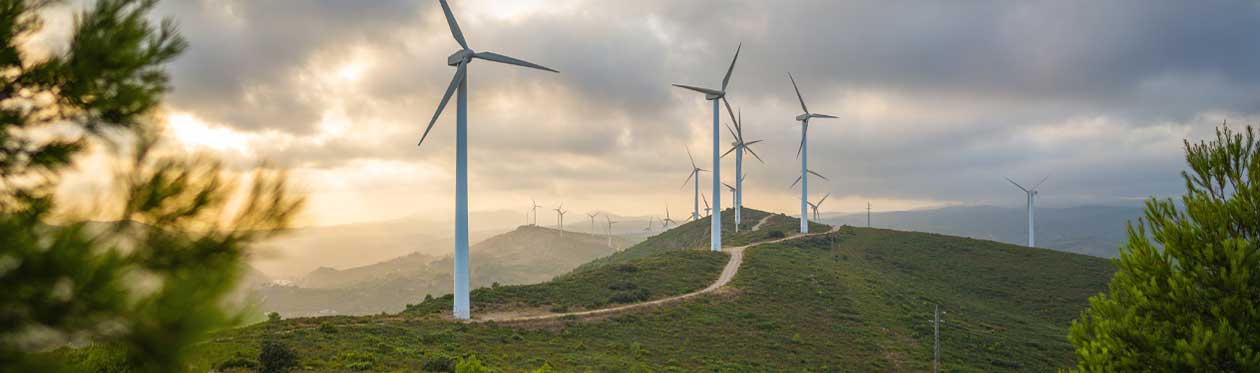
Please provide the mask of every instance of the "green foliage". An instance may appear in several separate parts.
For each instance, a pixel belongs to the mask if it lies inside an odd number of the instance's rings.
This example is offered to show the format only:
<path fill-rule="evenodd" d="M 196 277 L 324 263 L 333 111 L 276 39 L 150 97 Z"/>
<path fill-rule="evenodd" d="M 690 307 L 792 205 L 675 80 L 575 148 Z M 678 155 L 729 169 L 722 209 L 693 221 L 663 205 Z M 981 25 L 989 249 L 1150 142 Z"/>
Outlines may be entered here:
<path fill-rule="evenodd" d="M 329 334 L 333 334 L 338 332 L 338 329 L 333 325 L 329 323 L 321 323 L 318 329 L 320 332 Z"/>
<path fill-rule="evenodd" d="M 269 322 L 277 322 L 282 320 L 281 315 L 277 312 L 271 312 L 267 314 L 267 318 Z"/>
<path fill-rule="evenodd" d="M 459 361 L 457 358 L 438 352 L 430 354 L 425 354 L 422 361 L 421 368 L 423 371 L 430 372 L 454 372 L 456 365 Z"/>
<path fill-rule="evenodd" d="M 489 373 L 493 371 L 482 364 L 475 355 L 471 355 L 466 359 L 462 359 L 456 364 L 455 373 Z"/>
<path fill-rule="evenodd" d="M 274 341 L 266 341 L 262 343 L 258 359 L 260 366 L 259 372 L 266 373 L 284 372 L 297 367 L 297 355 L 288 345 Z"/>
<path fill-rule="evenodd" d="M 243 315 L 225 307 L 225 297 L 236 284 L 249 246 L 285 227 L 302 203 L 287 193 L 283 174 L 259 171 L 233 202 L 237 181 L 226 175 L 218 163 L 208 159 L 187 159 L 156 156 L 158 129 L 150 124 L 169 84 L 162 66 L 180 53 L 186 45 L 169 20 L 153 26 L 150 15 L 156 0 L 98 0 L 76 17 L 68 50 L 42 58 L 26 56 L 21 43 L 41 26 L 40 11 L 53 1 L 15 0 L 0 2 L 0 82 L 0 237 L 5 237 L 0 252 L 0 310 L 0 365 L 17 371 L 82 370 L 180 371 L 189 349 L 210 331 L 238 323 Z M 110 201 L 97 208 L 98 217 L 116 223 L 96 223 L 67 211 L 53 195 L 62 174 L 87 147 L 99 147 L 117 159 L 116 191 L 102 198 Z M 46 356 L 34 352 L 64 345 L 74 340 L 95 342 L 82 349 L 61 348 Z M 54 126 L 72 126 L 76 131 L 53 130 Z"/>
<path fill-rule="evenodd" d="M 1180 206 L 1172 200 L 1152 199 L 1146 202 L 1145 219 L 1128 228 L 1129 238 L 1116 262 L 1119 268 L 1108 287 L 1108 292 L 1090 298 L 1090 306 L 1072 325 L 1068 339 L 1076 347 L 1077 367 L 1084 371 L 1260 371 L 1260 246 L 1260 146 L 1249 126 L 1245 133 L 1236 133 L 1224 126 L 1218 129 L 1215 140 L 1195 144 L 1185 141 L 1186 158 L 1191 171 L 1182 173 L 1187 189 Z"/>

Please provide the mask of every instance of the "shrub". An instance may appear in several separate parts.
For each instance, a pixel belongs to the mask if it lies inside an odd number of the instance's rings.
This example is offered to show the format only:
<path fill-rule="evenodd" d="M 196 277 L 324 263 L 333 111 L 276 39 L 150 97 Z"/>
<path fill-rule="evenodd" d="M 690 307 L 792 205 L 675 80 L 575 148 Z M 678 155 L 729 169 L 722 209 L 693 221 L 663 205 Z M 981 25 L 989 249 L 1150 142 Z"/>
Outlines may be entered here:
<path fill-rule="evenodd" d="M 297 366 L 297 356 L 289 346 L 279 342 L 273 341 L 265 341 L 262 345 L 258 360 L 261 366 L 259 372 L 267 373 L 287 371 Z"/>
<path fill-rule="evenodd" d="M 282 320 L 281 315 L 277 312 L 271 312 L 267 314 L 268 321 L 271 322 L 276 322 Z"/>
<path fill-rule="evenodd" d="M 426 354 L 426 355 L 421 365 L 421 370 L 432 372 L 454 372 L 458 361 L 456 358 L 440 353 L 435 353 L 431 354 Z"/>
<path fill-rule="evenodd" d="M 259 364 L 257 361 L 241 357 L 236 357 L 220 362 L 214 366 L 215 370 L 224 371 L 232 369 L 253 370 L 259 369 Z"/>
<path fill-rule="evenodd" d="M 616 267 L 616 271 L 626 273 L 632 273 L 640 271 L 637 266 L 630 264 L 621 264 Z"/>
<path fill-rule="evenodd" d="M 783 231 L 777 230 L 772 230 L 767 233 L 767 237 L 774 239 L 787 237 Z"/>
<path fill-rule="evenodd" d="M 492 370 L 485 366 L 477 359 L 475 355 L 471 355 L 465 360 L 461 360 L 456 364 L 455 371 L 457 373 L 488 373 Z"/>
<path fill-rule="evenodd" d="M 320 332 L 332 334 L 333 333 L 337 333 L 337 329 L 334 325 L 327 323 L 321 323 L 318 329 Z"/>

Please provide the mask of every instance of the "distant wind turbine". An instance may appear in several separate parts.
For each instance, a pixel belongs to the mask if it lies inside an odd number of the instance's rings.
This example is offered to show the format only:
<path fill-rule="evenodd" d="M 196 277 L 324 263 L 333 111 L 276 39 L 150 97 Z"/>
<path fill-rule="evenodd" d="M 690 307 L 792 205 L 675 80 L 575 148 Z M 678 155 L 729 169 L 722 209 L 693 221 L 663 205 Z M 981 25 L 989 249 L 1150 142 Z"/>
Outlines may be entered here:
<path fill-rule="evenodd" d="M 734 130 L 728 124 L 727 128 L 735 140 L 732 144 L 732 148 L 722 155 L 722 158 L 734 151 L 736 163 L 736 184 L 733 192 L 734 196 L 734 202 L 733 202 L 736 232 L 742 220 L 742 184 L 745 175 L 742 170 L 742 160 L 744 151 L 746 150 L 764 164 L 764 161 L 752 150 L 751 145 L 763 141 L 759 140 L 746 142 L 742 136 L 742 108 L 739 113 L 738 119 L 733 119 L 734 124 Z"/>
<path fill-rule="evenodd" d="M 1028 229 L 1028 247 L 1035 247 L 1035 227 L 1034 223 L 1035 211 L 1035 198 L 1038 193 L 1038 188 L 1048 177 L 1048 175 L 1031 188 L 1025 188 L 1009 178 L 1006 178 L 1008 181 L 1026 193 L 1027 199 Z"/>
<path fill-rule="evenodd" d="M 670 218 L 670 212 L 667 204 L 666 207 L 666 212 L 665 217 L 666 218 L 662 219 L 663 229 L 668 230 L 669 226 L 672 224 L 677 224 L 675 223 L 677 222 Z"/>
<path fill-rule="evenodd" d="M 590 218 L 591 228 L 590 232 L 593 237 L 595 234 L 595 225 L 594 218 L 600 214 L 597 212 L 592 212 L 594 213 L 589 213 L 585 214 Z"/>
<path fill-rule="evenodd" d="M 560 236 L 563 237 L 563 217 L 568 211 L 562 209 L 563 203 L 553 210 L 557 212 L 558 219 L 558 223 L 557 228 L 560 232 Z"/>
<path fill-rule="evenodd" d="M 611 229 L 613 224 L 617 223 L 616 221 L 612 221 L 608 215 L 605 215 L 607 223 L 607 230 L 608 246 L 611 250 L 613 247 L 612 237 L 613 237 Z"/>
<path fill-rule="evenodd" d="M 867 228 L 871 228 L 871 205 L 869 201 L 868 200 L 867 207 Z"/>
<path fill-rule="evenodd" d="M 808 169 L 807 166 L 807 136 L 809 121 L 813 118 L 838 118 L 831 115 L 812 113 L 809 111 L 791 74 L 788 74 L 804 113 L 797 116 L 796 120 L 800 121 L 802 126 L 801 141 L 798 151 L 798 155 L 801 160 L 801 179 L 798 179 L 802 182 L 800 232 L 803 233 L 808 233 L 808 181 L 805 177 Z"/>
<path fill-rule="evenodd" d="M 540 207 L 544 207 L 542 206 L 537 204 L 536 201 L 531 198 L 531 204 L 532 204 L 531 208 L 533 212 L 534 218 L 533 224 L 537 226 L 537 209 Z"/>
<path fill-rule="evenodd" d="M 708 199 L 704 197 L 703 192 L 701 195 L 701 200 L 704 202 L 705 206 L 705 215 L 706 217 L 711 216 L 711 213 L 712 209 L 708 203 Z"/>
<path fill-rule="evenodd" d="M 720 90 L 677 84 L 673 84 L 674 86 L 698 92 L 705 94 L 705 99 L 713 101 L 712 146 L 712 157 L 713 177 L 712 186 L 714 218 L 711 222 L 711 251 L 721 251 L 721 196 L 720 175 L 721 169 L 719 152 L 720 148 L 720 110 L 719 99 L 723 103 L 734 121 L 734 113 L 726 99 L 726 90 L 735 66 L 742 44 L 741 42 L 722 81 Z"/>
<path fill-rule="evenodd" d="M 683 188 L 688 181 L 693 181 L 694 188 L 693 195 L 693 211 L 691 219 L 698 220 L 699 216 L 699 204 L 700 194 L 698 186 L 699 172 L 707 172 L 707 170 L 700 168 L 696 165 L 694 159 L 687 148 L 687 154 L 691 163 L 692 169 L 688 177 L 679 189 Z"/>
<path fill-rule="evenodd" d="M 736 187 L 724 182 L 723 181 L 722 185 L 727 188 L 731 195 L 732 201 L 732 206 L 737 206 L 737 197 L 738 195 Z M 738 232 L 738 224 L 735 225 L 735 231 Z"/>
<path fill-rule="evenodd" d="M 651 233 L 653 228 L 653 224 L 655 219 L 650 216 L 646 219 L 648 220 L 648 224 L 646 228 L 644 228 L 644 231 Z"/>
<path fill-rule="evenodd" d="M 470 319 L 468 258 L 469 254 L 468 223 L 467 161 L 467 66 L 474 58 L 554 72 L 559 72 L 543 66 L 492 52 L 476 52 L 469 47 L 446 0 L 438 0 L 441 6 L 453 37 L 462 49 L 448 56 L 447 64 L 458 68 L 417 146 L 421 145 L 436 122 L 452 95 L 458 90 L 456 113 L 456 196 L 455 201 L 454 266 L 453 317 L 457 319 Z"/>
<path fill-rule="evenodd" d="M 817 202 L 813 203 L 808 203 L 812 209 L 813 214 L 815 223 L 819 221 L 819 216 L 818 211 L 823 202 L 829 197 L 830 193 L 828 193 L 821 199 Z"/>

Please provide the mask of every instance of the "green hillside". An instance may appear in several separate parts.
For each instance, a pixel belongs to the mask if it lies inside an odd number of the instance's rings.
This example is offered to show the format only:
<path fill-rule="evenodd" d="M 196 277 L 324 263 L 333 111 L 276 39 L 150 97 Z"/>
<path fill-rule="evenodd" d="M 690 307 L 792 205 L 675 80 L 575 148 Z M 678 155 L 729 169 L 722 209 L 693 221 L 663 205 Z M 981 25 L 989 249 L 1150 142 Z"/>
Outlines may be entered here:
<path fill-rule="evenodd" d="M 1047 371 L 1070 365 L 1074 359 L 1065 337 L 1068 324 L 1084 307 L 1089 296 L 1103 290 L 1114 268 L 1110 262 L 1093 257 L 949 236 L 875 229 L 843 227 L 834 233 L 752 247 L 746 251 L 743 266 L 729 286 L 717 292 L 673 304 L 587 320 L 573 318 L 524 324 L 460 323 L 447 321 L 428 312 L 450 304 L 432 301 L 398 316 L 302 318 L 261 324 L 221 333 L 197 352 L 198 371 L 234 358 L 253 359 L 262 340 L 277 340 L 294 347 L 304 368 L 315 370 L 365 369 L 378 370 L 421 370 L 438 366 L 445 358 L 474 354 L 491 366 L 508 371 L 532 370 L 546 363 L 563 371 L 620 371 L 639 366 L 666 371 L 802 371 L 929 371 L 932 347 L 931 309 L 937 303 L 947 312 L 941 335 L 943 368 L 952 371 Z M 544 285 L 474 291 L 474 300 L 507 307 L 518 305 L 566 304 L 581 308 L 599 301 L 600 287 L 627 279 L 639 286 L 652 286 L 617 268 L 621 263 L 598 269 L 584 268 Z M 650 263 L 664 267 L 682 261 L 676 255 L 696 254 L 699 261 L 726 256 L 702 252 L 670 251 L 625 260 L 659 281 L 674 281 L 715 268 L 688 271 L 642 268 Z"/>

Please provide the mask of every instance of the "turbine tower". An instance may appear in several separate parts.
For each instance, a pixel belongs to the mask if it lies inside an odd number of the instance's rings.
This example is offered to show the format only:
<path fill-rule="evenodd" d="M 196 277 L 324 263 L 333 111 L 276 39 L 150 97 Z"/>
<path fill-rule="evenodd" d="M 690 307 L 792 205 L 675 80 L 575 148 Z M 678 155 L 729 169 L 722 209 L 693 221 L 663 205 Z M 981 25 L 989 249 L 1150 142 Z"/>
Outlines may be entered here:
<path fill-rule="evenodd" d="M 802 182 L 801 201 L 801 221 L 800 233 L 808 233 L 808 181 L 805 177 L 808 170 L 807 165 L 807 132 L 810 119 L 815 118 L 837 118 L 834 116 L 824 114 L 810 113 L 791 74 L 788 74 L 804 113 L 797 116 L 795 119 L 801 122 L 801 141 L 798 151 L 798 156 L 801 160 L 801 179 L 797 179 Z"/>
<path fill-rule="evenodd" d="M 479 59 L 554 72 L 558 71 L 536 64 L 492 52 L 476 52 L 469 47 L 446 0 L 438 0 L 441 6 L 453 37 L 462 48 L 449 56 L 446 63 L 450 66 L 455 66 L 457 70 L 417 146 L 421 145 L 436 122 L 452 95 L 458 91 L 456 113 L 456 195 L 455 202 L 454 265 L 453 318 L 466 320 L 470 318 L 468 262 L 469 258 L 467 174 L 467 85 L 468 65 L 475 59 Z"/>
<path fill-rule="evenodd" d="M 1008 181 L 1026 193 L 1027 199 L 1028 229 L 1028 247 L 1035 247 L 1035 227 L 1034 223 L 1035 213 L 1035 198 L 1038 193 L 1038 188 L 1048 177 L 1048 175 L 1031 188 L 1025 188 L 1009 178 L 1006 178 Z"/>
<path fill-rule="evenodd" d="M 752 149 L 750 145 L 763 141 L 759 140 L 746 142 L 742 136 L 742 108 L 739 113 L 739 118 L 734 120 L 734 130 L 728 124 L 727 129 L 735 140 L 732 144 L 732 148 L 721 156 L 724 157 L 734 151 L 736 163 L 736 176 L 737 174 L 735 189 L 733 193 L 735 197 L 733 202 L 736 232 L 742 220 L 742 184 L 744 177 L 742 170 L 742 160 L 745 149 L 764 165 L 764 161 Z"/>
<path fill-rule="evenodd" d="M 722 185 L 727 188 L 731 195 L 732 201 L 732 206 L 737 206 L 737 197 L 738 195 L 736 187 L 724 182 L 723 181 Z M 735 226 L 735 232 L 739 232 L 738 222 Z M 738 217 L 738 214 L 735 215 Z"/>
<path fill-rule="evenodd" d="M 607 229 L 608 247 L 611 249 L 615 247 L 613 247 L 612 238 L 612 233 L 611 229 L 613 224 L 617 223 L 616 221 L 612 221 L 608 215 L 605 215 L 607 223 Z"/>
<path fill-rule="evenodd" d="M 721 169 L 719 152 L 720 148 L 720 127 L 719 122 L 720 110 L 719 99 L 727 107 L 728 113 L 732 116 L 732 120 L 735 120 L 734 114 L 725 98 L 726 90 L 735 66 L 742 44 L 741 42 L 722 81 L 720 90 L 677 84 L 673 84 L 674 86 L 706 94 L 705 99 L 713 101 L 712 146 L 712 156 L 713 178 L 711 191 L 714 196 L 713 205 L 713 218 L 711 222 L 711 251 L 721 251 L 721 183 L 720 173 Z"/>
<path fill-rule="evenodd" d="M 591 228 L 590 233 L 593 237 L 595 234 L 595 225 L 594 218 L 600 214 L 597 212 L 592 212 L 594 213 L 589 213 L 585 214 L 590 218 Z"/>
<path fill-rule="evenodd" d="M 693 205 L 693 211 L 691 219 L 698 220 L 699 216 L 699 204 L 700 194 L 698 186 L 699 172 L 707 172 L 707 170 L 700 168 L 695 164 L 694 159 L 687 148 L 687 153 L 692 166 L 692 170 L 688 177 L 680 187 L 680 191 L 684 187 L 686 183 L 694 178 Z"/>
<path fill-rule="evenodd" d="M 867 207 L 867 228 L 871 228 L 871 205 L 869 201 L 868 200 Z"/>

